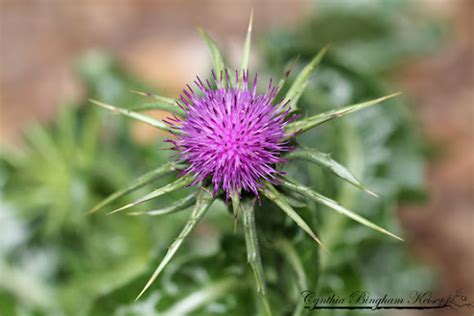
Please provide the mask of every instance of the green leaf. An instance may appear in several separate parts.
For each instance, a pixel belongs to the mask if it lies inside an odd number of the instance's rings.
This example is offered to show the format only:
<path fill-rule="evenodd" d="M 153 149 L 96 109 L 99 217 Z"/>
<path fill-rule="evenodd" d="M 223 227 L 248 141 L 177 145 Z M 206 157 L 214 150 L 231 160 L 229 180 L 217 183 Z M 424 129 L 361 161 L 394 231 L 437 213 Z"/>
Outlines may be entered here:
<path fill-rule="evenodd" d="M 172 213 L 184 210 L 191 206 L 195 203 L 196 199 L 196 193 L 192 193 L 186 197 L 179 200 L 167 207 L 166 207 L 159 209 L 145 211 L 137 212 L 131 212 L 126 215 L 134 215 L 132 216 L 141 215 L 158 216 Z"/>
<path fill-rule="evenodd" d="M 259 293 L 267 315 L 271 315 L 271 309 L 267 298 L 266 287 L 258 242 L 257 233 L 255 222 L 255 208 L 254 210 L 255 200 L 246 200 L 239 203 L 242 211 L 243 224 L 247 251 L 247 259 L 253 271 L 257 286 L 257 292 Z"/>
<path fill-rule="evenodd" d="M 56 136 L 58 140 L 58 147 L 61 151 L 66 160 L 70 161 L 73 159 L 78 159 L 77 155 L 74 155 L 74 152 L 77 147 L 77 141 L 75 133 L 77 128 L 73 110 L 70 107 L 72 106 L 67 106 L 60 108 L 59 114 L 58 121 L 56 122 L 58 129 Z"/>
<path fill-rule="evenodd" d="M 31 271 L 29 271 L 20 265 L 16 265 L 13 263 L 7 263 L 7 261 L 2 259 L 0 262 L 0 280 L 2 292 L 2 295 L 13 295 L 18 302 L 32 306 L 50 307 L 57 303 L 54 299 L 56 295 L 55 289 L 53 285 Z M 2 310 L 4 311 L 4 306 L 2 306 Z"/>
<path fill-rule="evenodd" d="M 176 165 L 173 163 L 168 163 L 147 173 L 132 181 L 127 187 L 112 194 L 90 210 L 89 213 L 93 213 L 96 212 L 125 195 L 142 187 L 147 184 L 156 180 L 161 177 L 166 175 L 172 172 L 176 169 Z"/>
<path fill-rule="evenodd" d="M 241 70 L 242 76 L 244 71 L 248 69 L 248 65 L 250 52 L 251 42 L 252 27 L 253 21 L 253 11 L 252 9 L 250 16 L 248 28 L 246 37 L 244 45 L 242 59 L 241 66 Z M 239 87 L 240 85 L 241 87 L 242 83 L 241 77 L 239 77 Z"/>
<path fill-rule="evenodd" d="M 298 254 L 293 245 L 289 240 L 285 239 L 279 239 L 275 245 L 277 250 L 281 252 L 288 262 L 293 269 L 297 277 L 298 285 L 300 290 L 305 290 L 309 288 L 308 286 L 306 274 L 304 269 L 303 264 Z"/>
<path fill-rule="evenodd" d="M 293 270 L 296 276 L 297 285 L 300 292 L 309 289 L 308 285 L 307 278 L 304 268 L 303 263 L 300 257 L 295 249 L 294 245 L 287 239 L 282 238 L 278 240 L 275 244 L 275 249 L 281 253 L 286 259 Z M 300 315 L 304 307 L 304 300 L 299 300 L 295 309 L 293 315 Z"/>
<path fill-rule="evenodd" d="M 190 313 L 226 295 L 242 285 L 241 280 L 234 277 L 230 277 L 213 282 L 207 285 L 199 290 L 192 293 L 186 297 L 181 300 L 177 302 L 161 315 L 190 315 Z"/>
<path fill-rule="evenodd" d="M 77 153 L 81 155 L 81 161 L 83 165 L 89 168 L 95 163 L 95 158 L 96 152 L 98 147 L 99 139 L 98 135 L 100 130 L 100 122 L 97 115 L 98 115 L 96 111 L 88 111 L 85 115 L 84 122 L 84 126 L 81 133 L 80 140 L 80 149 L 78 149 L 79 153 Z"/>
<path fill-rule="evenodd" d="M 175 191 L 185 187 L 193 182 L 195 180 L 190 176 L 182 176 L 173 182 L 151 192 L 143 197 L 124 206 L 110 212 L 106 215 L 116 214 L 114 213 L 120 212 L 140 204 L 144 203 L 148 201 L 159 197 L 167 193 Z"/>
<path fill-rule="evenodd" d="M 377 197 L 377 195 L 371 191 L 365 188 L 355 176 L 345 167 L 336 161 L 332 159 L 330 154 L 321 152 L 315 149 L 307 148 L 301 148 L 291 152 L 284 156 L 289 159 L 301 159 L 317 164 L 321 166 L 329 169 L 333 174 L 359 188 L 371 195 Z"/>
<path fill-rule="evenodd" d="M 315 127 L 333 119 L 339 118 L 353 112 L 358 111 L 377 104 L 381 102 L 399 95 L 401 93 L 395 93 L 380 98 L 356 104 L 347 106 L 343 108 L 329 111 L 319 114 L 287 124 L 286 131 L 290 136 L 295 133 L 300 134 Z"/>
<path fill-rule="evenodd" d="M 116 112 L 129 117 L 148 124 L 156 128 L 160 129 L 164 131 L 171 132 L 177 134 L 179 133 L 179 131 L 171 128 L 169 125 L 152 117 L 136 112 L 126 109 L 117 107 L 94 100 L 89 99 L 89 101 L 99 106 L 114 112 Z"/>
<path fill-rule="evenodd" d="M 307 206 L 307 204 L 300 201 L 297 197 L 286 195 L 285 197 L 289 205 L 296 208 L 302 208 L 306 206 Z"/>
<path fill-rule="evenodd" d="M 138 300 L 143 294 L 151 285 L 174 256 L 177 251 L 180 247 L 182 243 L 188 236 L 204 215 L 214 200 L 212 196 L 204 190 L 200 190 L 197 196 L 197 200 L 190 217 L 181 232 L 168 249 L 167 253 L 151 277 L 137 297 L 136 300 Z"/>
<path fill-rule="evenodd" d="M 144 96 L 150 97 L 156 100 L 157 102 L 146 103 L 129 108 L 133 111 L 156 110 L 162 110 L 170 112 L 176 114 L 183 117 L 185 113 L 183 111 L 178 105 L 176 99 L 171 98 L 162 96 L 152 93 L 143 92 L 134 90 L 131 90 L 132 93 L 138 94 Z"/>
<path fill-rule="evenodd" d="M 266 185 L 262 188 L 260 190 L 267 198 L 276 204 L 301 228 L 317 242 L 325 251 L 329 252 L 316 235 L 306 223 L 299 215 L 290 205 L 287 201 L 285 197 L 274 188 L 270 183 L 266 183 Z"/>
<path fill-rule="evenodd" d="M 303 69 L 298 75 L 290 88 L 287 93 L 285 99 L 290 101 L 291 110 L 293 111 L 297 110 L 297 103 L 299 99 L 304 91 L 309 81 L 310 76 L 316 67 L 322 59 L 328 48 L 328 46 L 323 47 L 318 53 Z"/>
<path fill-rule="evenodd" d="M 26 140 L 31 144 L 31 148 L 38 152 L 40 157 L 47 161 L 53 162 L 59 165 L 64 163 L 64 158 L 61 154 L 54 139 L 52 137 L 51 133 L 44 127 L 38 123 L 34 122 L 26 131 Z"/>
<path fill-rule="evenodd" d="M 210 36 L 206 31 L 201 28 L 197 28 L 202 37 L 206 42 L 208 46 L 212 56 L 213 62 L 213 66 L 216 72 L 216 75 L 218 80 L 222 73 L 223 82 L 225 83 L 226 79 L 225 80 L 226 77 L 224 73 L 225 69 L 225 64 L 221 53 L 216 43 Z"/>
<path fill-rule="evenodd" d="M 326 206 L 364 225 L 377 231 L 381 232 L 399 240 L 403 241 L 403 239 L 379 226 L 373 223 L 359 215 L 345 208 L 340 205 L 335 201 L 322 195 L 311 189 L 303 185 L 290 180 L 286 178 L 282 178 L 282 185 L 292 190 L 302 194 L 318 203 Z"/>

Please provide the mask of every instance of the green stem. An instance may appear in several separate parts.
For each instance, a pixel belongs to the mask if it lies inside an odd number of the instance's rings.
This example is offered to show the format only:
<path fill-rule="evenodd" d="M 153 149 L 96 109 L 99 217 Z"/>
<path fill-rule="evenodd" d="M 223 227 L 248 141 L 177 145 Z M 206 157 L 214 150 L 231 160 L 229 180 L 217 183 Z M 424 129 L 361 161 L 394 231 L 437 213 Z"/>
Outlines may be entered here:
<path fill-rule="evenodd" d="M 255 200 L 251 201 L 242 201 L 240 205 L 241 206 L 243 222 L 247 253 L 247 259 L 253 271 L 257 286 L 257 291 L 260 296 L 265 309 L 266 315 L 272 315 L 269 303 L 266 294 L 266 288 L 263 269 L 258 242 L 255 221 L 255 212 L 254 208 Z"/>

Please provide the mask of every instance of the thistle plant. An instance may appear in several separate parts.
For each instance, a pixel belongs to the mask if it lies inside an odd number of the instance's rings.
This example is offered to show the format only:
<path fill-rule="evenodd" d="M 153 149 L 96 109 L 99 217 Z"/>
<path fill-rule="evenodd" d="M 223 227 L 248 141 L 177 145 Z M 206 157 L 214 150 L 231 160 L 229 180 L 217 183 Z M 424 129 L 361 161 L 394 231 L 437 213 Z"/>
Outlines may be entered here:
<path fill-rule="evenodd" d="M 272 313 L 267 299 L 263 268 L 259 248 L 255 215 L 263 198 L 271 201 L 328 253 L 332 249 L 327 249 L 311 227 L 294 208 L 302 198 L 309 199 L 368 227 L 400 240 L 401 238 L 316 191 L 287 176 L 282 168 L 297 158 L 327 169 L 331 173 L 372 196 L 377 195 L 366 188 L 349 170 L 326 154 L 315 149 L 303 147 L 298 144 L 298 136 L 325 123 L 380 103 L 399 94 L 397 93 L 304 118 L 298 112 L 298 101 L 302 95 L 312 74 L 327 51 L 327 46 L 318 52 L 297 76 L 285 94 L 280 95 L 291 71 L 286 71 L 282 79 L 275 84 L 270 80 L 263 93 L 259 87 L 257 74 L 251 76 L 248 68 L 252 28 L 252 18 L 250 18 L 240 69 L 230 72 L 215 41 L 204 30 L 200 31 L 212 54 L 213 68 L 209 79 L 203 80 L 197 76 L 193 87 L 187 84 L 179 100 L 151 93 L 134 91 L 155 101 L 135 108 L 123 108 L 94 100 L 90 101 L 99 106 L 143 122 L 173 135 L 167 140 L 175 154 L 175 160 L 158 167 L 132 182 L 125 188 L 110 196 L 90 211 L 97 212 L 123 196 L 163 177 L 174 174 L 175 180 L 119 208 L 109 211 L 109 215 L 121 212 L 174 191 L 190 187 L 196 188 L 194 193 L 166 207 L 132 214 L 164 215 L 192 208 L 191 216 L 136 299 L 141 297 L 165 268 L 215 200 L 222 199 L 229 207 L 235 222 L 242 221 L 248 261 L 255 277 L 256 287 L 268 315 Z M 145 109 L 161 109 L 171 113 L 167 119 L 162 121 L 140 112 Z"/>

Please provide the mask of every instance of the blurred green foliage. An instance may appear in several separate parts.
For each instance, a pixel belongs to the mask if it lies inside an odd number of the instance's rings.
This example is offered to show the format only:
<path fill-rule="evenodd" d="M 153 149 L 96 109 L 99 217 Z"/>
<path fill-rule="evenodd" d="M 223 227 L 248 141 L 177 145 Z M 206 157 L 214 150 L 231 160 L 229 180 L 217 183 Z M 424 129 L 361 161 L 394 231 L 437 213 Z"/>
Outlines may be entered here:
<path fill-rule="evenodd" d="M 36 124 L 25 134 L 25 145 L 22 151 L 1 152 L 0 177 L 2 199 L 0 210 L 0 315 L 259 315 L 264 313 L 254 285 L 254 278 L 246 259 L 245 241 L 241 227 L 234 234 L 231 211 L 221 202 L 213 205 L 191 240 L 187 242 L 143 299 L 132 302 L 182 225 L 186 212 L 164 217 L 87 215 L 88 209 L 113 192 L 127 186 L 131 179 L 169 160 L 163 145 L 141 146 L 131 139 L 128 121 L 96 110 L 84 102 L 62 108 L 56 119 L 46 126 Z M 296 74 L 326 43 L 332 46 L 299 102 L 305 116 L 350 104 L 379 97 L 395 91 L 389 74 L 410 57 L 419 56 L 436 48 L 441 33 L 437 24 L 423 16 L 406 1 L 365 2 L 357 7 L 352 1 L 321 1 L 317 13 L 310 16 L 295 29 L 274 31 L 264 42 L 262 49 L 268 72 L 278 78 L 291 63 Z M 333 254 L 326 254 L 285 216 L 265 199 L 257 210 L 256 219 L 270 303 L 275 315 L 305 315 L 301 290 L 312 290 L 322 296 L 333 293 L 344 297 L 356 290 L 367 290 L 376 295 L 405 295 L 412 290 L 420 290 L 430 285 L 430 273 L 413 262 L 403 244 L 295 195 L 294 204 L 300 214 L 315 230 Z M 361 180 L 363 184 L 380 195 L 379 200 L 367 195 L 318 167 L 302 162 L 290 163 L 286 170 L 289 174 L 389 230 L 397 232 L 396 208 L 404 201 L 422 196 L 424 164 L 422 141 L 407 106 L 407 100 L 402 97 L 306 134 L 298 139 L 300 143 L 330 153 Z M 121 69 L 107 56 L 91 52 L 76 65 L 86 88 L 86 96 L 109 103 L 132 106 L 139 100 L 129 89 L 144 90 L 148 88 Z M 147 205 L 161 205 L 185 197 L 186 190 Z M 318 311 L 318 315 L 346 315 L 343 311 Z M 136 193 L 151 191 L 153 185 Z"/>
<path fill-rule="evenodd" d="M 126 184 L 149 166 L 164 163 L 168 157 L 151 146 L 137 145 L 130 135 L 130 127 L 125 119 L 103 115 L 87 102 L 76 104 L 65 104 L 61 106 L 57 118 L 47 125 L 33 124 L 26 130 L 23 145 L 20 149 L 6 151 L 1 154 L 0 176 L 2 188 L 2 201 L 0 208 L 2 239 L 0 246 L 0 315 L 9 315 L 37 313 L 43 315 L 89 315 L 91 307 L 96 299 L 128 283 L 144 271 L 157 244 L 157 240 L 166 239 L 167 234 L 173 232 L 173 226 L 154 225 L 143 218 L 125 217 L 88 216 L 87 211 L 99 201 Z M 92 51 L 77 62 L 76 69 L 86 88 L 86 95 L 116 102 L 126 102 L 131 105 L 139 99 L 127 90 L 147 88 L 121 69 L 110 57 Z"/>

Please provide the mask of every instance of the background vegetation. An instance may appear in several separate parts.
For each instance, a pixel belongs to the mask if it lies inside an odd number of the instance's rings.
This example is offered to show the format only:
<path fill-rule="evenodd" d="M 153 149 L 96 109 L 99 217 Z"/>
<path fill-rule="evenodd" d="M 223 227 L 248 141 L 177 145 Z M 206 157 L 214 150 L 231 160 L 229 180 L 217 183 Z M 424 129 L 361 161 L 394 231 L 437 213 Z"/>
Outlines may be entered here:
<path fill-rule="evenodd" d="M 94 52 L 85 55 L 74 66 L 86 90 L 82 101 L 62 107 L 54 120 L 48 124 L 34 124 L 25 131 L 25 145 L 19 150 L 2 150 L 0 176 L 2 188 L 2 203 L 0 209 L 0 314 L 12 315 L 182 315 L 188 312 L 193 315 L 250 315 L 263 312 L 258 302 L 253 279 L 245 257 L 245 243 L 240 229 L 234 234 L 232 218 L 223 204 L 215 205 L 191 242 L 187 243 L 144 299 L 134 304 L 133 300 L 184 221 L 185 213 L 157 218 L 120 215 L 114 216 L 87 216 L 87 210 L 140 174 L 169 160 L 169 154 L 159 139 L 153 145 L 144 145 L 131 136 L 131 126 L 127 121 L 91 107 L 85 99 L 89 97 L 110 103 L 132 106 L 141 101 L 128 89 L 146 90 L 152 88 L 123 70 L 110 56 Z M 273 31 L 262 40 L 261 50 L 267 75 L 277 78 L 292 65 L 294 74 L 326 43 L 332 43 L 331 49 L 302 99 L 304 110 L 308 115 L 344 105 L 385 95 L 398 89 L 392 83 L 391 72 L 409 57 L 420 56 L 436 49 L 440 36 L 439 26 L 416 11 L 406 2 L 389 1 L 383 4 L 360 9 L 346 4 L 342 6 L 326 6 L 294 28 Z M 403 295 L 413 289 L 431 288 L 433 278 L 426 268 L 418 265 L 406 251 L 406 247 L 326 209 L 310 204 L 301 205 L 300 211 L 314 227 L 333 254 L 329 256 L 323 253 L 295 227 L 264 202 L 256 216 L 271 304 L 277 315 L 298 314 L 302 307 L 300 289 L 312 289 L 322 295 L 336 293 L 343 296 L 357 289 L 366 289 L 376 294 Z M 395 211 L 401 203 L 424 197 L 424 145 L 407 104 L 407 98 L 402 98 L 310 133 L 301 142 L 332 154 L 347 166 L 366 185 L 380 195 L 381 199 L 373 199 L 336 179 L 318 166 L 294 165 L 286 171 L 348 207 L 355 209 L 381 226 L 400 231 Z M 182 198 L 185 192 L 149 204 L 142 209 L 148 209 Z"/>

